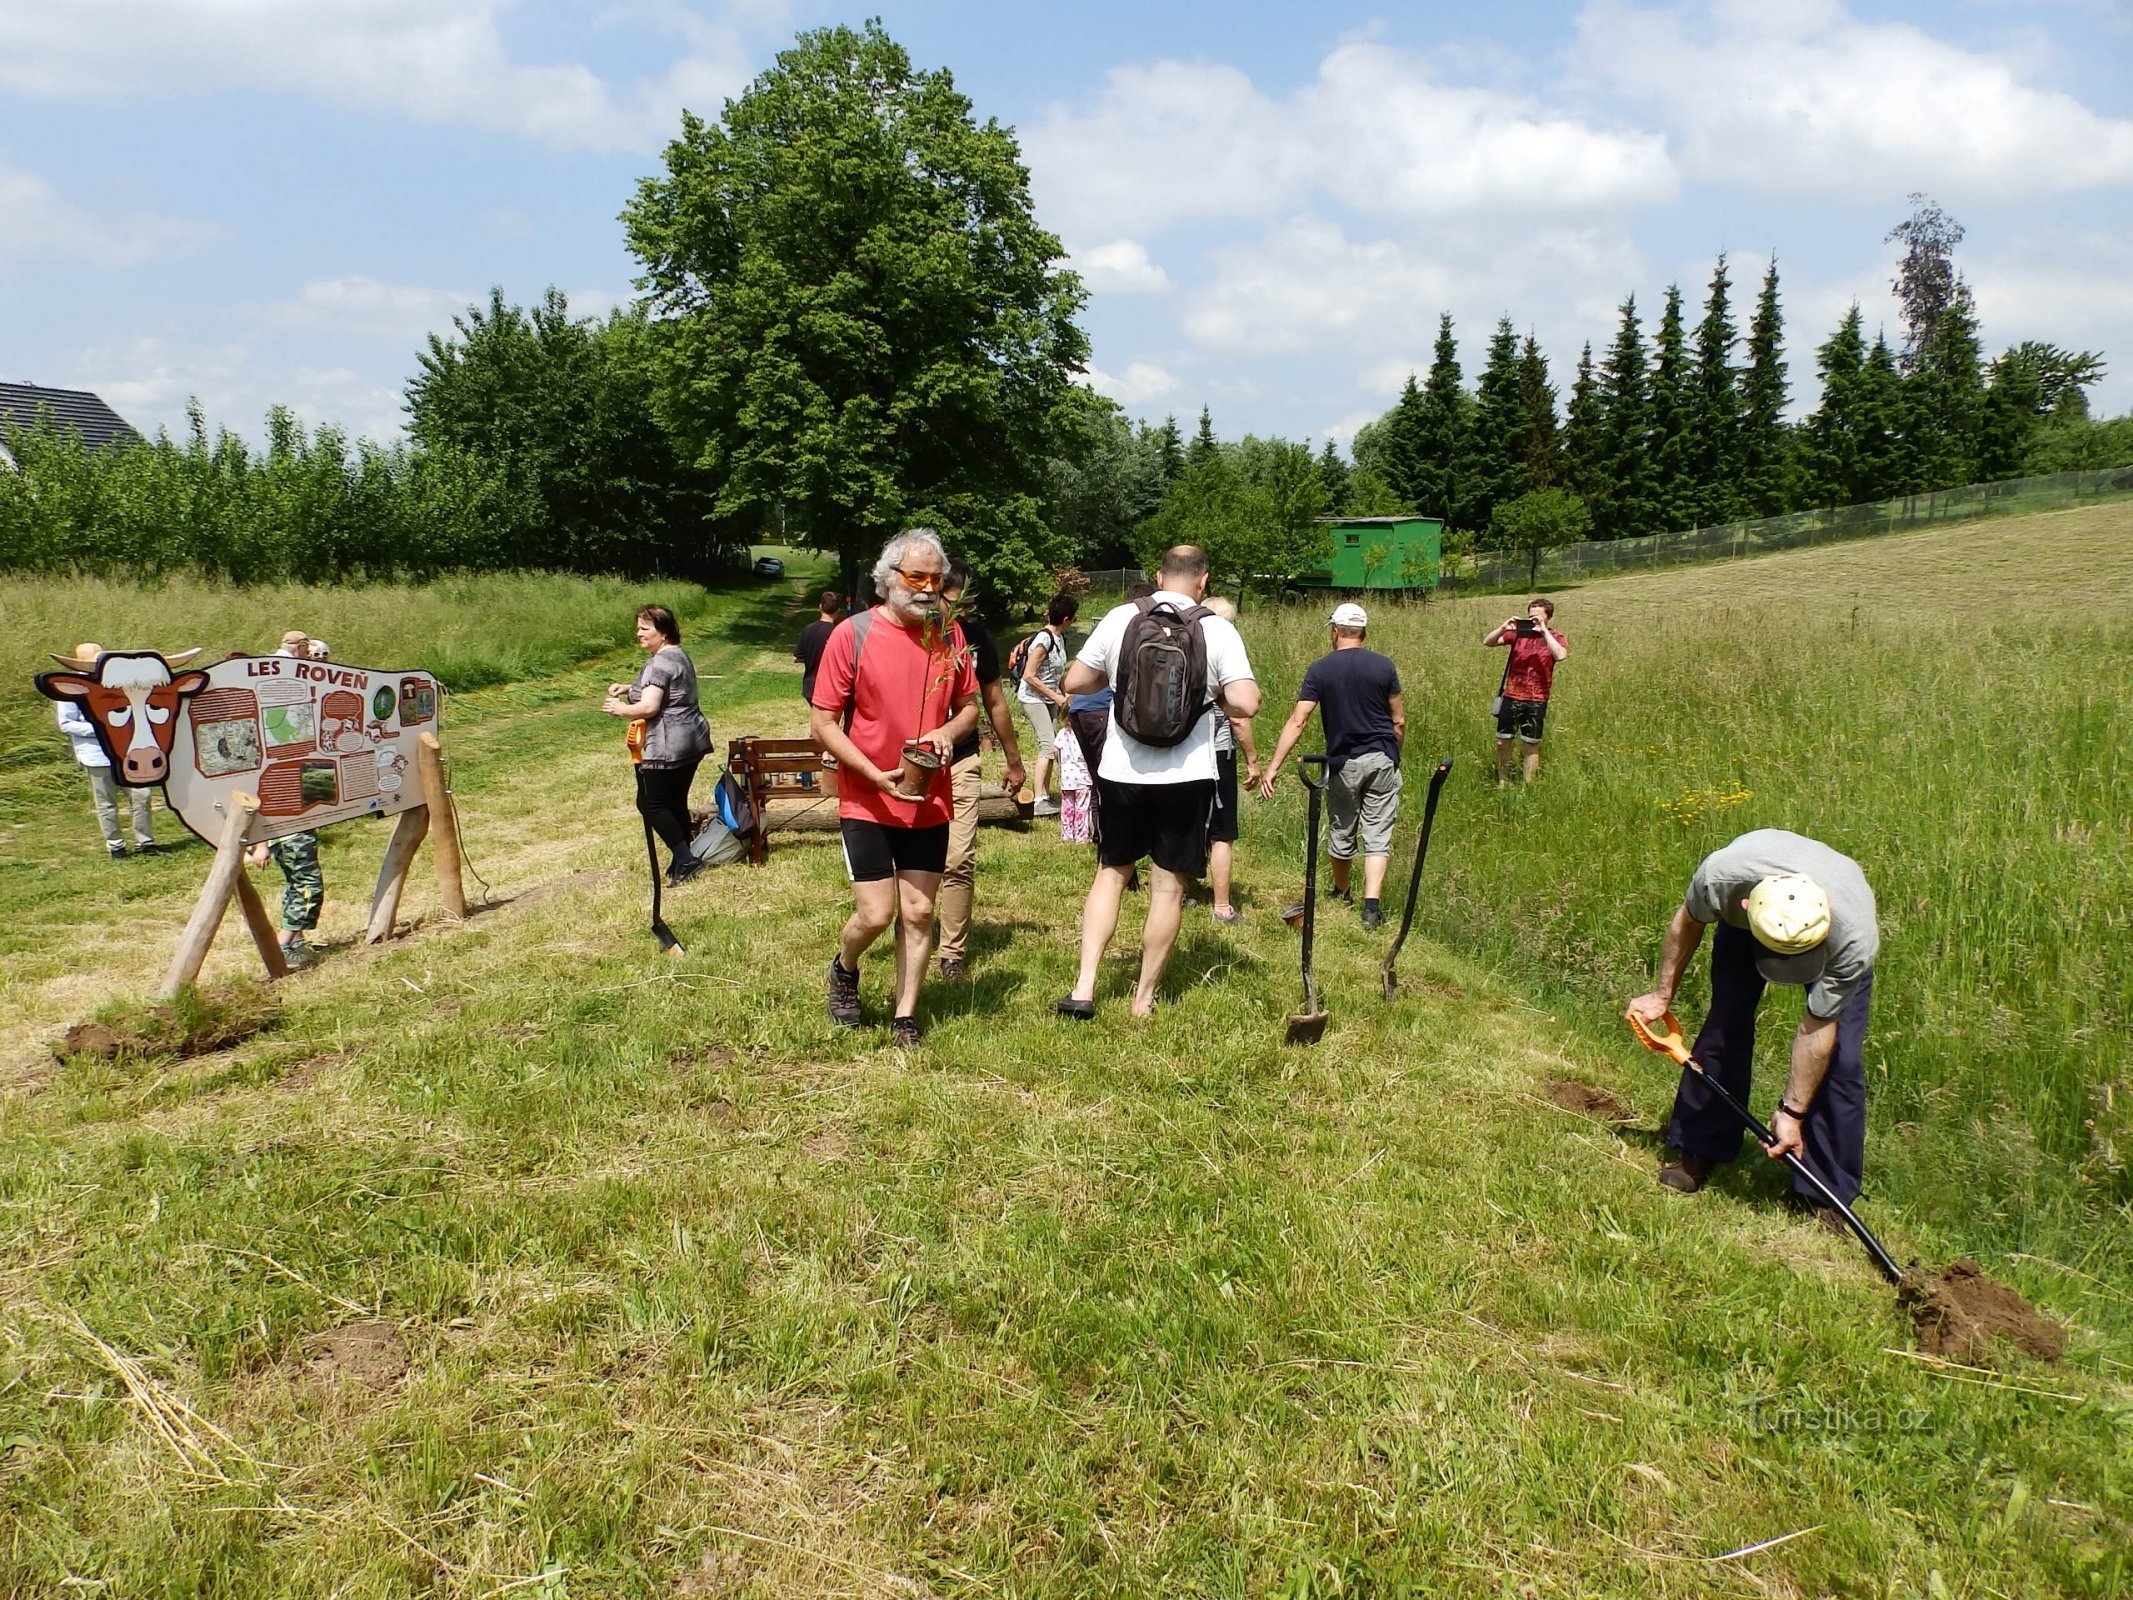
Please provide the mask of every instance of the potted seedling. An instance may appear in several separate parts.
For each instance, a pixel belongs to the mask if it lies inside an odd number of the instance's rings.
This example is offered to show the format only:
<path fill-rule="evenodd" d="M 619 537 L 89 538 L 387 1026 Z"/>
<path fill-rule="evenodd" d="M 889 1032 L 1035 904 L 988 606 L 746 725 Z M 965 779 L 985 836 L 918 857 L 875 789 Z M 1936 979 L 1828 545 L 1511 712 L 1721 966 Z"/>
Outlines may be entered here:
<path fill-rule="evenodd" d="M 926 650 L 927 670 L 922 676 L 915 721 L 923 725 L 927 706 L 934 692 L 955 682 L 962 657 L 955 640 L 954 624 L 956 607 L 941 596 L 938 610 L 922 627 L 920 636 Z M 915 801 L 927 797 L 944 758 L 932 745 L 911 739 L 902 746 L 900 772 L 894 789 L 898 797 Z M 973 597 L 967 593 L 962 598 L 965 604 Z"/>

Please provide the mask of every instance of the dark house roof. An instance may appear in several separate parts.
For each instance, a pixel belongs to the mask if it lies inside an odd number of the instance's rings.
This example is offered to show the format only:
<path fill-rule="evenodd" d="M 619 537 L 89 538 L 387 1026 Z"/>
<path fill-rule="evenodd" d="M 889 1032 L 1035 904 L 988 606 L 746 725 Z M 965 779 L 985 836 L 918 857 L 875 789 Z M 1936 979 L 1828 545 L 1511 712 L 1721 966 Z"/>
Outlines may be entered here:
<path fill-rule="evenodd" d="M 141 442 L 141 436 L 94 393 L 0 381 L 0 424 L 12 423 L 27 430 L 36 425 L 41 407 L 47 411 L 59 429 L 76 431 L 89 448 L 115 447 Z"/>

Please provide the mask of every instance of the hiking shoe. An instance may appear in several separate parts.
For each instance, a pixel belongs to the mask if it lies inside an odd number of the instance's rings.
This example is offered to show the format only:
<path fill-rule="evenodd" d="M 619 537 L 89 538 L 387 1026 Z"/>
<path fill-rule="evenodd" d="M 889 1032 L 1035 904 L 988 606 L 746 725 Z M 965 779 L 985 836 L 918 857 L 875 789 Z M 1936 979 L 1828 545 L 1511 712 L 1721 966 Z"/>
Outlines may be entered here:
<path fill-rule="evenodd" d="M 168 849 L 151 840 L 137 845 L 133 853 L 138 856 L 165 856 L 169 854 Z"/>
<path fill-rule="evenodd" d="M 1329 903 L 1348 905 L 1353 903 L 1352 890 L 1342 889 L 1333 889 L 1326 892 L 1326 898 Z"/>
<path fill-rule="evenodd" d="M 302 970 L 315 964 L 317 955 L 299 934 L 284 942 L 281 947 L 283 957 L 291 970 Z"/>
<path fill-rule="evenodd" d="M 901 1048 L 915 1048 L 923 1044 L 923 1032 L 914 1016 L 893 1017 L 890 1024 L 890 1037 L 892 1045 Z"/>
<path fill-rule="evenodd" d="M 830 1019 L 839 1026 L 858 1026 L 862 1020 L 859 973 L 842 967 L 841 955 L 833 955 L 828 971 L 827 1008 Z"/>
<path fill-rule="evenodd" d="M 1366 929 L 1375 929 L 1381 927 L 1383 920 L 1382 906 L 1366 903 L 1361 912 L 1362 926 Z"/>
<path fill-rule="evenodd" d="M 968 981 L 969 974 L 966 960 L 961 957 L 942 957 L 939 962 L 942 979 L 950 983 L 963 983 Z"/>
<path fill-rule="evenodd" d="M 1661 1167 L 1656 1175 L 1659 1185 L 1683 1194 L 1694 1194 L 1704 1186 L 1717 1164 L 1712 1160 L 1685 1152 L 1676 1152 L 1674 1160 Z"/>
<path fill-rule="evenodd" d="M 665 882 L 668 886 L 675 887 L 681 886 L 704 870 L 706 863 L 699 857 L 690 855 L 675 862 L 665 876 Z"/>
<path fill-rule="evenodd" d="M 120 861 L 128 858 L 128 852 L 124 844 L 107 844 L 107 853 L 110 860 L 115 861 Z"/>

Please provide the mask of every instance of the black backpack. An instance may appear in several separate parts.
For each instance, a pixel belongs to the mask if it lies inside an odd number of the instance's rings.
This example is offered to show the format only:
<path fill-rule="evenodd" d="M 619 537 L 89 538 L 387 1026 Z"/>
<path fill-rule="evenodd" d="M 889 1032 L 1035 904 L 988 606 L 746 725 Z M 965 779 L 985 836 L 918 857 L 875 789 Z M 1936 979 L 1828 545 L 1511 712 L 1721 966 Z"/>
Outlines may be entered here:
<path fill-rule="evenodd" d="M 1010 684 L 1021 685 L 1035 642 L 1046 637 L 1052 632 L 1048 626 L 1026 635 L 1018 641 L 1011 651 L 1006 664 L 1005 675 Z"/>
<path fill-rule="evenodd" d="M 1209 709 L 1207 649 L 1201 622 L 1214 614 L 1195 603 L 1181 612 L 1169 598 L 1149 597 L 1135 601 L 1136 613 L 1125 626 L 1112 679 L 1115 692 L 1112 716 L 1124 732 L 1138 742 L 1157 747 L 1174 747 L 1189 738 Z"/>

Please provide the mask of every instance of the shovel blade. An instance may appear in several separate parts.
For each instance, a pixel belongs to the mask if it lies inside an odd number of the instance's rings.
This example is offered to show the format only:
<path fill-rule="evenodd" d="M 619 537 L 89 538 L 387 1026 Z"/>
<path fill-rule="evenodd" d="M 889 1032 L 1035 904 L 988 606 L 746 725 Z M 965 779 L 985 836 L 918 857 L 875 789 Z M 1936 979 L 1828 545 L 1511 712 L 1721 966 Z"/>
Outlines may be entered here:
<path fill-rule="evenodd" d="M 1280 913 L 1282 920 L 1292 929 L 1302 929 L 1307 907 L 1305 902 L 1300 901 L 1285 906 Z"/>
<path fill-rule="evenodd" d="M 1320 1012 L 1288 1016 L 1284 1043 L 1288 1045 L 1311 1045 L 1320 1042 L 1329 1021 L 1330 1013 Z"/>
<path fill-rule="evenodd" d="M 1392 1003 L 1396 997 L 1397 981 L 1396 972 L 1388 965 L 1381 973 L 1385 1001 Z"/>

